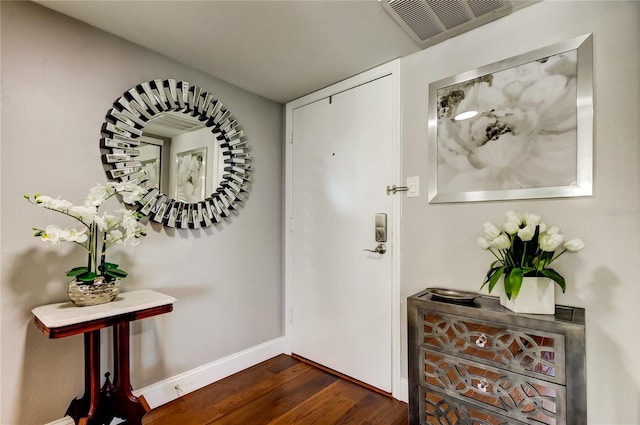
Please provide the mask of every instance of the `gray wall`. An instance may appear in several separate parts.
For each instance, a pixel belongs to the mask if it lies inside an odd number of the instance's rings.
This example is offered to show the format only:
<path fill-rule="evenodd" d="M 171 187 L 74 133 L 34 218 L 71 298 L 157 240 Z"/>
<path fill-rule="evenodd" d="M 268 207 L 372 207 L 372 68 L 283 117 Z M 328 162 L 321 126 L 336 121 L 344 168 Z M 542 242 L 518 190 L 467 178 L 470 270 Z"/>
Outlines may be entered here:
<path fill-rule="evenodd" d="M 640 424 L 640 338 L 638 334 L 640 290 L 639 105 L 640 4 L 636 2 L 540 2 L 496 22 L 402 59 L 403 174 L 422 177 L 423 197 L 403 200 L 402 297 L 429 286 L 447 286 L 477 291 L 491 258 L 475 245 L 484 221 L 501 221 L 507 209 L 535 211 L 570 235 L 582 237 L 588 245 L 581 253 L 561 259 L 557 268 L 568 280 L 567 294 L 556 293 L 558 302 L 587 308 L 587 343 L 589 424 Z M 66 245 L 52 250 L 31 237 L 31 227 L 53 223 L 58 217 L 27 204 L 21 194 L 35 191 L 80 201 L 90 186 L 105 181 L 98 150 L 99 127 L 111 102 L 134 84 L 153 78 L 176 77 L 191 81 L 216 94 L 235 114 L 246 130 L 255 158 L 255 180 L 249 201 L 229 226 L 207 231 L 167 231 L 152 224 L 142 246 L 113 252 L 131 276 L 125 281 L 125 289 L 153 288 L 177 297 L 175 312 L 134 325 L 133 384 L 137 389 L 281 335 L 281 168 L 281 106 L 242 91 L 212 77 L 30 3 L 2 3 L 2 34 L 1 237 L 1 423 L 37 424 L 60 417 L 72 394 L 81 395 L 82 337 L 48 340 L 31 325 L 31 307 L 65 299 L 65 271 L 84 254 Z M 426 202 L 428 86 L 430 82 L 589 32 L 594 32 L 595 196 L 587 198 L 430 205 Z M 406 372 L 406 339 L 403 335 L 402 362 Z"/>
<path fill-rule="evenodd" d="M 1 330 L 1 423 L 26 425 L 46 422 L 62 417 L 71 397 L 82 395 L 82 335 L 50 341 L 33 326 L 30 311 L 34 306 L 66 300 L 67 270 L 85 259 L 83 251 L 68 244 L 51 249 L 31 236 L 32 228 L 54 223 L 72 225 L 57 214 L 31 206 L 22 198 L 23 194 L 38 192 L 81 203 L 90 186 L 107 181 L 101 165 L 99 142 L 101 125 L 112 102 L 135 84 L 155 78 L 175 78 L 187 80 L 214 94 L 233 112 L 245 130 L 254 158 L 254 180 L 247 204 L 229 224 L 205 230 L 167 230 L 153 223 L 148 226 L 148 235 L 137 248 L 112 249 L 111 258 L 131 274 L 124 282 L 124 290 L 154 289 L 178 298 L 172 313 L 136 323 L 132 329 L 132 382 L 136 389 L 192 369 L 282 335 L 282 228 L 282 106 L 230 85 L 218 79 L 30 2 L 1 2 L 2 91 L 1 168 Z"/>
<path fill-rule="evenodd" d="M 422 191 L 426 190 L 428 177 L 427 160 L 428 87 L 431 82 L 584 34 L 593 33 L 594 47 L 594 148 L 595 195 L 586 198 L 510 201 L 451 204 L 428 204 L 425 191 L 420 198 L 403 199 L 402 296 L 407 296 L 429 286 L 442 286 L 477 291 L 492 259 L 491 255 L 477 247 L 476 239 L 482 235 L 482 224 L 487 221 L 503 223 L 506 210 L 538 212 L 548 223 L 561 227 L 567 236 L 580 237 L 587 243 L 584 252 L 562 257 L 555 268 L 567 279 L 567 294 L 556 289 L 556 303 L 585 307 L 587 316 L 588 411 L 590 424 L 640 424 L 640 337 L 638 332 L 640 291 L 640 198 L 639 101 L 640 3 L 619 1 L 572 2 L 552 1 L 539 3 L 521 10 L 510 16 L 402 59 L 402 98 L 403 172 L 405 176 L 420 176 Z M 402 361 L 406 360 L 406 329 L 404 329 Z"/>

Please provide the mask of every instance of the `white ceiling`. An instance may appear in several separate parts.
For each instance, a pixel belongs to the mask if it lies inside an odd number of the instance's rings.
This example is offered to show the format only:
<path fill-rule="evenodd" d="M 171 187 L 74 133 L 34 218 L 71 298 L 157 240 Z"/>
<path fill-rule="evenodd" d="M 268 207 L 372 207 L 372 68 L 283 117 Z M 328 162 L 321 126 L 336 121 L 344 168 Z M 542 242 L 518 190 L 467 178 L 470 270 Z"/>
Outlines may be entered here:
<path fill-rule="evenodd" d="M 278 102 L 284 103 L 394 59 L 419 50 L 418 46 L 385 10 L 381 2 L 376 0 L 292 1 L 257 0 L 253 1 L 190 1 L 184 0 L 162 1 L 104 1 L 98 0 L 76 1 L 42 0 L 37 3 L 167 56 L 257 94 Z"/>

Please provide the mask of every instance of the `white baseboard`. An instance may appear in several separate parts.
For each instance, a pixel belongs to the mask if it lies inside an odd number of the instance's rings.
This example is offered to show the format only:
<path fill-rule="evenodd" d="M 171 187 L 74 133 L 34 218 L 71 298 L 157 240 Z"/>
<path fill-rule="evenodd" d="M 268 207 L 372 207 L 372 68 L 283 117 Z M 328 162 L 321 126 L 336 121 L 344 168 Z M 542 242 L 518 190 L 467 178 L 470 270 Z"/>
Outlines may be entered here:
<path fill-rule="evenodd" d="M 48 423 L 44 425 L 75 425 L 74 419 L 69 416 L 65 416 L 65 417 Z"/>
<path fill-rule="evenodd" d="M 152 409 L 169 402 L 179 397 L 199 389 L 203 387 L 283 353 L 283 344 L 284 338 L 280 337 L 199 367 L 132 392 L 137 396 L 143 395 L 146 401 Z"/>
<path fill-rule="evenodd" d="M 203 387 L 283 353 L 284 343 L 284 338 L 280 337 L 218 360 L 137 390 L 132 391 L 137 398 L 142 394 L 152 409 L 167 403 L 179 397 L 199 389 Z M 74 425 L 74 420 L 70 416 L 64 417 L 44 425 Z"/>
<path fill-rule="evenodd" d="M 394 398 L 395 398 L 401 401 L 408 403 L 408 379 L 406 378 L 401 378 L 399 387 L 397 393 L 394 393 Z"/>

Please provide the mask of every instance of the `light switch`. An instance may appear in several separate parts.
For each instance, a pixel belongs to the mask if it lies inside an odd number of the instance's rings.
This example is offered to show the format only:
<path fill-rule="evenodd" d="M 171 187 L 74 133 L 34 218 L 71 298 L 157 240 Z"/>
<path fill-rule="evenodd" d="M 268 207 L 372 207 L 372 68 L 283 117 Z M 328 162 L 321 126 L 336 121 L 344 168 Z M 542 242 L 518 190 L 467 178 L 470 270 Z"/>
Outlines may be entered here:
<path fill-rule="evenodd" d="M 420 196 L 419 185 L 419 176 L 416 176 L 412 177 L 407 177 L 406 186 L 408 187 L 407 196 L 408 197 L 418 197 Z"/>

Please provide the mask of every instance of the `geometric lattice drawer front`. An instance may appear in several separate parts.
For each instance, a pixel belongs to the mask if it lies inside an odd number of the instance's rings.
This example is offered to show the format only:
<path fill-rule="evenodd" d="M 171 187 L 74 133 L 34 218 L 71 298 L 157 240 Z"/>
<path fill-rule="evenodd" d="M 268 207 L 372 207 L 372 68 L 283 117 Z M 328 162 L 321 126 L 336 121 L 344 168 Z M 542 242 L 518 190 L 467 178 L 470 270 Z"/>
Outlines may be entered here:
<path fill-rule="evenodd" d="M 421 384 L 427 387 L 457 398 L 486 411 L 491 411 L 501 415 L 506 415 L 525 423 L 534 424 L 559 425 L 563 423 L 566 400 L 565 387 L 549 382 L 463 359 L 457 358 L 435 351 L 421 349 L 422 366 L 421 371 Z"/>
<path fill-rule="evenodd" d="M 563 335 L 473 320 L 466 318 L 420 310 L 419 315 L 422 320 L 424 338 L 421 345 L 428 348 L 492 364 L 496 366 L 561 384 L 565 384 L 564 365 L 565 344 Z"/>
<path fill-rule="evenodd" d="M 481 295 L 466 303 L 437 298 L 427 289 L 407 298 L 408 379 L 409 389 L 409 425 L 587 425 L 585 333 L 585 308 L 556 305 L 554 315 L 531 315 L 514 313 L 501 306 L 499 298 Z"/>
<path fill-rule="evenodd" d="M 427 425 L 522 425 L 525 423 L 483 410 L 481 410 L 474 406 L 446 396 L 437 392 L 427 391 L 423 388 L 420 388 L 420 424 Z"/>

